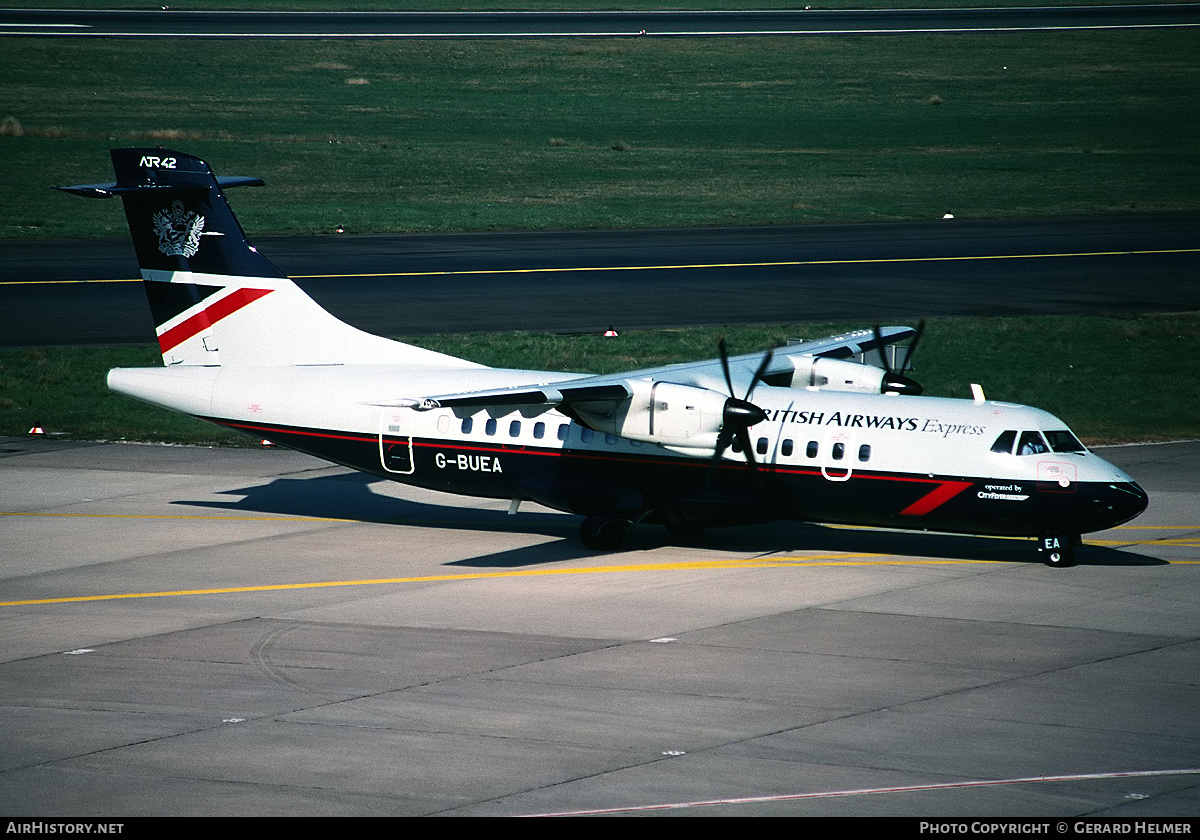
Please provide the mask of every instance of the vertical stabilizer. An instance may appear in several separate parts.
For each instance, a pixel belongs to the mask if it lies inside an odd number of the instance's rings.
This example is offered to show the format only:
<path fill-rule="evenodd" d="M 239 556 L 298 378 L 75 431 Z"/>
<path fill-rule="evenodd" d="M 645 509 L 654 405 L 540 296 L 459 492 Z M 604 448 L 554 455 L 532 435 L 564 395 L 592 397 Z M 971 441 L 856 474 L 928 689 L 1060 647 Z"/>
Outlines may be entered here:
<path fill-rule="evenodd" d="M 215 177 L 205 160 L 166 149 L 131 148 L 111 150 L 117 182 L 57 188 L 88 197 L 120 196 L 123 203 L 155 324 L 165 365 L 246 366 L 371 363 L 478 367 L 472 363 L 371 335 L 342 322 L 324 310 L 249 243 L 224 194 L 223 187 L 263 185 L 260 179 L 235 176 Z"/>

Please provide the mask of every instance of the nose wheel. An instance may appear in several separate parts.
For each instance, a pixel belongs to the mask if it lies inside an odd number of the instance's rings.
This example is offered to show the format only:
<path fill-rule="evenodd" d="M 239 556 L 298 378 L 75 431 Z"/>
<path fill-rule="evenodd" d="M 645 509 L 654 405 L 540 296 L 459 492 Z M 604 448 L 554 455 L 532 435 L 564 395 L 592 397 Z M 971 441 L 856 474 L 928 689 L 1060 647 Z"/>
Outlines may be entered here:
<path fill-rule="evenodd" d="M 1038 538 L 1038 553 L 1044 563 L 1049 566 L 1058 568 L 1069 567 L 1075 565 L 1075 549 L 1081 542 L 1081 538 L 1077 535 L 1055 535 Z"/>

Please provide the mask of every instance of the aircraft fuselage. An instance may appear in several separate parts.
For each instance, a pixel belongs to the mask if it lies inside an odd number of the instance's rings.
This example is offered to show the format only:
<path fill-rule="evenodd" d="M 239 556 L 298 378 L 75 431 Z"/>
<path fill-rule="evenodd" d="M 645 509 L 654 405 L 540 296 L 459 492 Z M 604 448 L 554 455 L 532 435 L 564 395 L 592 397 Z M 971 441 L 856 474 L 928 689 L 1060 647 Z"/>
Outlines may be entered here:
<path fill-rule="evenodd" d="M 621 515 L 632 520 L 733 524 L 781 519 L 995 535 L 1077 534 L 1109 528 L 1133 518 L 1146 507 L 1146 495 L 1131 478 L 1097 455 L 1069 444 L 1051 448 L 1052 434 L 1068 432 L 1065 423 L 1039 409 L 1001 402 L 835 392 L 763 386 L 754 395 L 768 419 L 750 428 L 758 469 L 732 448 L 718 461 L 683 447 L 663 446 L 596 431 L 547 406 L 425 409 L 381 405 L 380 382 L 389 393 L 427 393 L 438 372 L 399 366 L 316 365 L 273 368 L 196 367 L 115 370 L 109 384 L 116 390 L 394 481 L 458 494 L 533 501 L 572 513 Z M 485 369 L 457 374 L 469 389 L 561 381 L 577 374 Z M 1019 446 L 1028 433 L 1037 433 L 1044 451 L 1021 454 Z M 296 401 L 302 393 L 321 394 L 319 402 Z M 996 442 L 1008 432 L 1011 439 L 1005 452 Z"/>

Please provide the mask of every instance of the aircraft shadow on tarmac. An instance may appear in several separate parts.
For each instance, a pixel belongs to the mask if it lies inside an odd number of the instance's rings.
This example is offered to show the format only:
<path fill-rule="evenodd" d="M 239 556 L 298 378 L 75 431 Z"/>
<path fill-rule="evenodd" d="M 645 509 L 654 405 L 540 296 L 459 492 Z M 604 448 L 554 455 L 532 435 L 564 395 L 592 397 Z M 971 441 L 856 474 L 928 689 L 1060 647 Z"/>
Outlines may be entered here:
<path fill-rule="evenodd" d="M 510 517 L 505 511 L 416 502 L 374 493 L 370 487 L 381 480 L 359 472 L 298 478 L 278 478 L 268 483 L 223 491 L 219 494 L 242 498 L 228 501 L 176 501 L 172 504 L 236 511 L 459 530 L 498 531 L 554 537 L 555 541 L 453 561 L 444 565 L 477 568 L 516 568 L 599 556 L 579 543 L 575 534 L 580 518 L 561 514 L 526 511 Z M 691 545 L 708 550 L 776 554 L 792 551 L 813 551 L 1021 563 L 1038 563 L 1032 540 L 836 527 L 798 522 L 779 522 L 729 528 L 711 528 Z M 1118 566 L 1164 565 L 1166 561 L 1122 549 L 1086 545 L 1076 552 L 1077 565 Z M 623 552 L 647 551 L 674 544 L 664 528 L 646 526 L 635 528 Z"/>

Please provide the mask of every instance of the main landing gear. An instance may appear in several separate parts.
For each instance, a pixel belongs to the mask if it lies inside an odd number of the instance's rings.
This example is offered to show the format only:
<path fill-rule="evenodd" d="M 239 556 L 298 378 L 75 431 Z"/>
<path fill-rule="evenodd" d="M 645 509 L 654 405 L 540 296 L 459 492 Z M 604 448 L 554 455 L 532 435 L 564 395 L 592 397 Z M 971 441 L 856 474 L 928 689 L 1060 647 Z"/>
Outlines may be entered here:
<path fill-rule="evenodd" d="M 704 522 L 682 521 L 668 521 L 665 526 L 673 542 L 678 545 L 693 545 L 699 542 L 704 533 L 706 526 Z"/>
<path fill-rule="evenodd" d="M 624 543 L 632 529 L 633 523 L 628 519 L 613 516 L 593 515 L 587 517 L 582 524 L 580 534 L 581 540 L 585 547 L 591 550 L 604 551 L 614 551 L 619 549 Z"/>
<path fill-rule="evenodd" d="M 624 545 L 635 524 L 632 520 L 613 514 L 605 515 L 595 514 L 587 517 L 581 525 L 580 538 L 586 548 L 597 551 L 617 551 Z M 665 525 L 673 541 L 680 545 L 692 545 L 699 541 L 706 528 L 705 522 L 669 521 Z"/>
<path fill-rule="evenodd" d="M 1074 552 L 1076 547 L 1082 544 L 1080 535 L 1052 535 L 1038 538 L 1038 552 L 1045 564 L 1052 567 L 1069 567 L 1075 564 Z"/>

